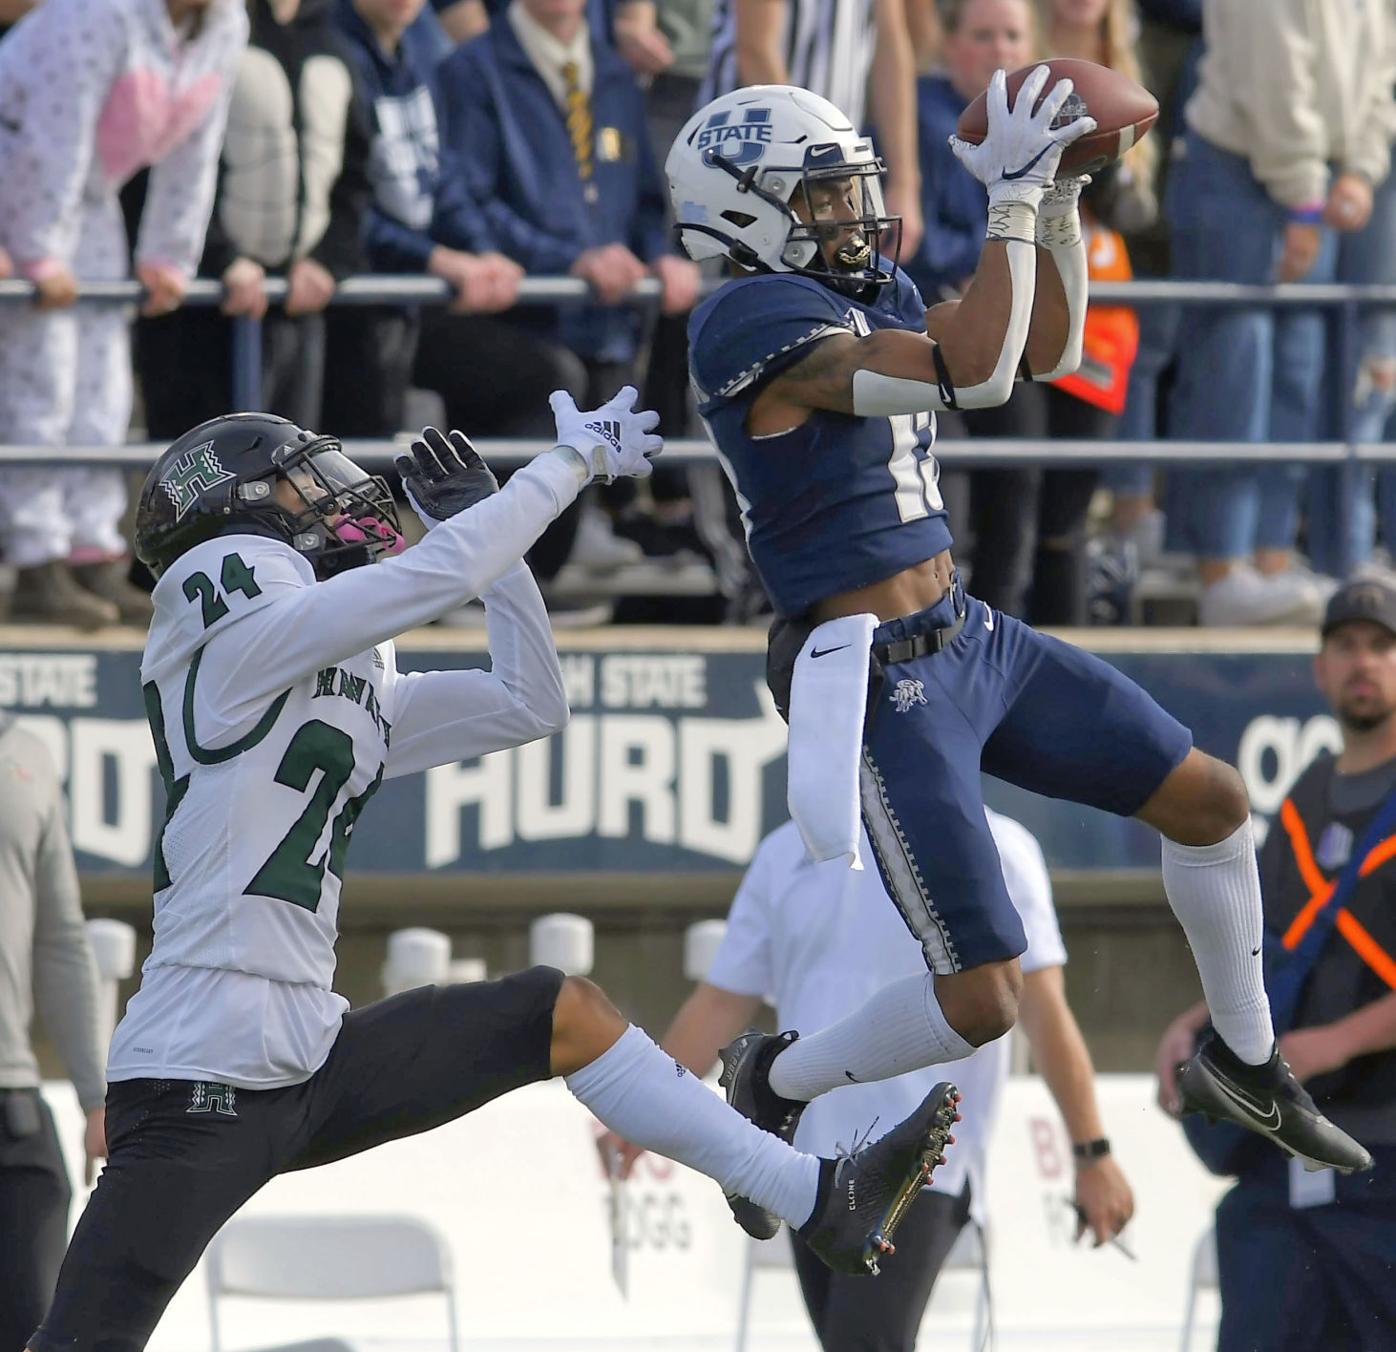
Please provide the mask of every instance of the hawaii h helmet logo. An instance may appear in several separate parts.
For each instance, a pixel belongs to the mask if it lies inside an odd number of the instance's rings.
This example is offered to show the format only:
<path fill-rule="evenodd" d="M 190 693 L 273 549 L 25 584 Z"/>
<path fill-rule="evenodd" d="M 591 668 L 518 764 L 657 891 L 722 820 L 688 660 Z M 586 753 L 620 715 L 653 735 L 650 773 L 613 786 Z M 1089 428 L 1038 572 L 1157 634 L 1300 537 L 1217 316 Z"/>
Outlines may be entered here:
<path fill-rule="evenodd" d="M 234 479 L 235 475 L 225 469 L 219 459 L 212 452 L 213 442 L 209 441 L 191 450 L 174 461 L 161 485 L 174 506 L 176 522 L 182 519 L 200 495 L 222 482 Z"/>

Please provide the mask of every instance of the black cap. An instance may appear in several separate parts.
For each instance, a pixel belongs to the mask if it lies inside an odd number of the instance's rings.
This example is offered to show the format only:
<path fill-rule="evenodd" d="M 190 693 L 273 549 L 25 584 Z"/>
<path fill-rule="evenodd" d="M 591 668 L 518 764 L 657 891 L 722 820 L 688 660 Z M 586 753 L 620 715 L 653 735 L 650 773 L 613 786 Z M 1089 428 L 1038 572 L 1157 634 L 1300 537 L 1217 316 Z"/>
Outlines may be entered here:
<path fill-rule="evenodd" d="M 1371 621 L 1396 634 L 1396 586 L 1370 577 L 1348 581 L 1334 593 L 1327 606 L 1320 633 L 1326 637 L 1331 631 L 1345 623 L 1356 621 Z"/>

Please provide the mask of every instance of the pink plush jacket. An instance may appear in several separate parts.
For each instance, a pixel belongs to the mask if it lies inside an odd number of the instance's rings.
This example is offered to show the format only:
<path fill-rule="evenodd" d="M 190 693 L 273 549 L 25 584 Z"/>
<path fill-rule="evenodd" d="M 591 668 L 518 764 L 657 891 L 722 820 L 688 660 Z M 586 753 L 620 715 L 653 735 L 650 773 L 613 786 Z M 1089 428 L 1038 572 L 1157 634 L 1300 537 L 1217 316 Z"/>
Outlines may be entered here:
<path fill-rule="evenodd" d="M 162 262 L 192 276 L 202 251 L 236 64 L 247 38 L 247 19 L 242 0 L 209 0 L 196 37 L 181 36 L 171 23 L 164 0 L 45 0 L 0 43 L 0 195 L 0 240 L 21 272 L 34 280 L 74 260 L 85 203 L 106 202 L 143 166 L 154 166 L 135 253 L 139 262 Z"/>

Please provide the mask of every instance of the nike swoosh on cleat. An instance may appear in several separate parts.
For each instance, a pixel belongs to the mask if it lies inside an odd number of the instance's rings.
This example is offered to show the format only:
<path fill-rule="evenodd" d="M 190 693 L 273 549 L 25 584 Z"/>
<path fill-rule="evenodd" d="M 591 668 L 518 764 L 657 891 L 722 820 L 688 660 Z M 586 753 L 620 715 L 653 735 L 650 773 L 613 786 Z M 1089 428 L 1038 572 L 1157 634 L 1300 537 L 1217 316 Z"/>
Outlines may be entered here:
<path fill-rule="evenodd" d="M 1023 177 L 1048 153 L 1055 148 L 1055 144 L 1045 147 L 1027 163 L 1016 171 L 1004 171 L 1001 177 L 1005 180 L 1015 180 Z"/>
<path fill-rule="evenodd" d="M 1281 1124 L 1281 1116 L 1278 1106 L 1272 1103 L 1268 1114 L 1262 1115 L 1253 1102 L 1233 1090 L 1225 1079 L 1213 1074 L 1213 1084 L 1258 1127 L 1268 1131 L 1277 1131 Z"/>
<path fill-rule="evenodd" d="M 811 658 L 818 658 L 839 651 L 844 650 L 852 645 L 846 644 L 824 649 L 813 648 L 810 654 Z"/>

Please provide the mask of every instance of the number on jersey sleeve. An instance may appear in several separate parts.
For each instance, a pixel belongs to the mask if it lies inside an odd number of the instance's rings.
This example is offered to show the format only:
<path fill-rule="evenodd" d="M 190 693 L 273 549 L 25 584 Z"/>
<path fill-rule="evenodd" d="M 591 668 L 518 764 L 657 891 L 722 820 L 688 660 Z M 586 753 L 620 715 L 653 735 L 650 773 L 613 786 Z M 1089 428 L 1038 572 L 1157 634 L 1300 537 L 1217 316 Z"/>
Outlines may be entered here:
<path fill-rule="evenodd" d="M 206 630 L 229 613 L 228 604 L 211 579 L 204 572 L 193 572 L 185 580 L 181 590 L 191 604 L 196 598 L 201 602 L 203 624 Z M 261 588 L 255 580 L 255 568 L 249 568 L 239 554 L 231 553 L 223 558 L 220 573 L 220 581 L 223 593 L 240 592 L 250 599 L 261 595 Z"/>
<path fill-rule="evenodd" d="M 938 484 L 938 467 L 934 456 L 928 452 L 919 459 L 916 453 L 921 446 L 921 434 L 929 428 L 932 414 L 924 413 L 894 415 L 886 419 L 891 427 L 892 451 L 887 464 L 895 486 L 895 497 L 899 519 L 904 523 L 923 518 L 944 508 Z"/>

